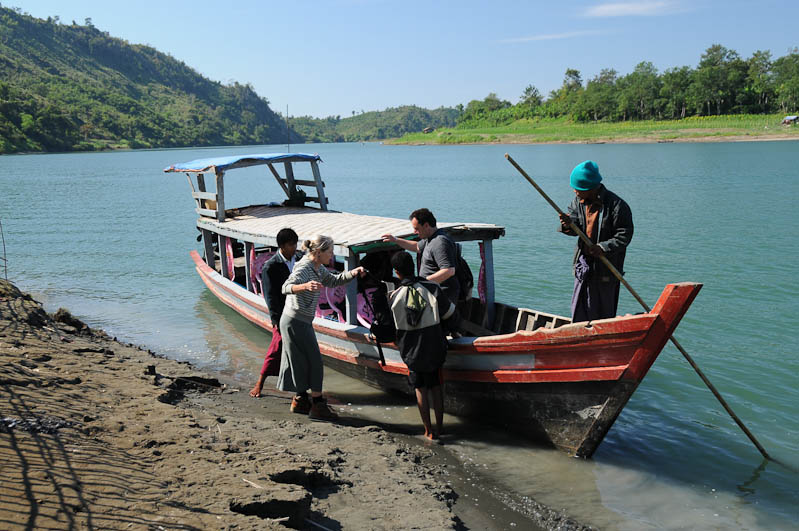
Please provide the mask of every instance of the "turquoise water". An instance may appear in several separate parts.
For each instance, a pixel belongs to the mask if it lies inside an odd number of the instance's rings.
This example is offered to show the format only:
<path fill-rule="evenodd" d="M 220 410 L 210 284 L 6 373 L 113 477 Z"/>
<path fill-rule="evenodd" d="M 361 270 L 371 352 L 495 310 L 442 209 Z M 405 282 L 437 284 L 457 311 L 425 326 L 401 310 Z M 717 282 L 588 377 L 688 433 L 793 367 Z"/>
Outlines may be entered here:
<path fill-rule="evenodd" d="M 652 306 L 666 282 L 697 281 L 705 285 L 675 334 L 771 455 L 799 469 L 798 319 L 799 291 L 792 272 L 798 260 L 794 200 L 799 194 L 796 142 L 694 144 L 394 147 L 371 144 L 307 145 L 298 150 L 319 153 L 332 209 L 401 217 L 417 206 L 429 206 L 441 220 L 490 222 L 506 226 L 508 234 L 494 245 L 498 300 L 567 315 L 572 283 L 570 268 L 574 240 L 556 233 L 557 216 L 502 156 L 508 151 L 563 208 L 571 198 L 567 177 L 574 164 L 588 158 L 598 162 L 607 186 L 630 203 L 637 226 L 625 266 L 628 281 Z M 265 350 L 264 336 L 213 298 L 196 275 L 187 252 L 197 247 L 194 209 L 185 175 L 161 173 L 168 164 L 217 155 L 285 150 L 285 146 L 246 147 L 81 154 L 3 156 L 0 160 L 0 216 L 5 234 L 10 279 L 53 309 L 62 306 L 115 336 L 233 375 L 247 385 Z M 590 462 L 575 460 L 498 435 L 467 438 L 451 447 L 468 463 L 479 463 L 480 474 L 514 494 L 533 496 L 587 522 L 613 529 L 669 528 L 790 529 L 799 521 L 799 474 L 763 460 L 674 347 L 668 345 Z M 279 187 L 265 169 L 252 168 L 229 173 L 225 193 L 229 206 L 282 199 Z M 620 313 L 641 311 L 635 299 L 623 292 Z M 348 384 L 331 374 L 331 390 Z M 476 250 L 466 249 L 466 257 L 476 266 Z"/>

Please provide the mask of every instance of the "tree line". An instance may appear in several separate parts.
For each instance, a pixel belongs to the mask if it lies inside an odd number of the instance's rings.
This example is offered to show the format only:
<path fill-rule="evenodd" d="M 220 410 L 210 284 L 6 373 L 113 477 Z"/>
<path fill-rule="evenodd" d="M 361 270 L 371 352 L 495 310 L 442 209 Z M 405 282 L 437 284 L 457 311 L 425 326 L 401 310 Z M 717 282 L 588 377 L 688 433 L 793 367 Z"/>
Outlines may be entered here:
<path fill-rule="evenodd" d="M 181 61 L 148 46 L 131 44 L 99 30 L 87 19 L 82 24 L 63 24 L 58 18 L 38 19 L 15 9 L 0 8 L 0 152 L 93 150 L 111 147 L 141 148 L 284 143 L 286 139 L 285 123 L 253 89 L 249 84 L 234 83 L 225 85 L 207 79 Z M 296 144 L 304 140 L 292 130 L 290 140 Z"/>
<path fill-rule="evenodd" d="M 791 113 L 799 110 L 799 49 L 773 60 L 769 51 L 756 51 L 748 60 L 718 44 L 706 49 L 696 68 L 684 66 L 660 72 L 649 62 L 641 62 L 631 73 L 621 76 L 613 69 L 604 69 L 585 84 L 578 70 L 567 69 L 562 85 L 545 97 L 532 85 L 527 86 L 515 105 L 492 94 L 464 105 L 427 110 L 413 105 L 325 118 L 293 117 L 288 121 L 269 107 L 269 101 L 256 93 L 251 85 L 236 82 L 226 85 L 207 79 L 181 61 L 148 46 L 131 44 L 94 27 L 90 19 L 68 25 L 57 18 L 39 19 L 15 9 L 0 7 L 0 152 L 90 150 L 112 148 L 146 148 L 317 142 L 371 141 L 397 137 L 429 128 L 453 127 L 464 128 L 500 126 L 524 119 L 568 117 L 578 122 L 668 119 L 727 114 Z"/>
<path fill-rule="evenodd" d="M 346 142 L 369 141 L 400 137 L 407 133 L 419 132 L 427 128 L 452 127 L 456 125 L 459 111 L 454 108 L 442 107 L 432 110 L 424 109 L 417 106 L 402 106 L 381 111 L 362 112 L 348 117 L 334 116 L 323 118 L 314 118 L 309 116 L 295 117 L 290 120 L 291 127 L 308 142 Z"/>
<path fill-rule="evenodd" d="M 671 68 L 659 73 L 651 62 L 641 62 L 628 75 L 621 75 L 614 69 L 605 69 L 584 84 L 580 71 L 571 68 L 566 70 L 562 85 L 545 98 L 535 86 L 528 85 L 515 105 L 491 93 L 484 100 L 472 100 L 462 111 L 458 119 L 458 128 L 469 128 L 504 125 L 522 119 L 568 117 L 578 122 L 677 119 L 693 116 L 788 113 L 799 110 L 799 49 L 795 48 L 786 55 L 773 60 L 770 51 L 755 51 L 749 59 L 742 59 L 738 53 L 716 43 L 703 53 L 696 68 L 686 66 Z"/>

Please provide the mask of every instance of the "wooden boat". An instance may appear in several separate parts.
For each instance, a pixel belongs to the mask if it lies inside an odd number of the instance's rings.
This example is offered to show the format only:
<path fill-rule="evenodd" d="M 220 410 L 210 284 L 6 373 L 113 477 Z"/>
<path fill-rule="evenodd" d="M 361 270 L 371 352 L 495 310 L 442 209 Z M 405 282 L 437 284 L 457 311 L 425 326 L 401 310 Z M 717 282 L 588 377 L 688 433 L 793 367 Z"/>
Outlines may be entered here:
<path fill-rule="evenodd" d="M 459 243 L 478 242 L 481 246 L 480 295 L 461 305 L 463 337 L 450 341 L 450 350 L 444 367 L 446 410 L 454 414 L 498 422 L 579 457 L 591 457 L 662 349 L 700 289 L 701 283 L 667 284 L 651 312 L 575 324 L 566 317 L 495 302 L 492 242 L 506 233 L 502 226 L 479 223 L 438 223 L 447 232 Z M 170 166 L 163 171 L 187 173 L 198 215 L 197 227 L 202 234 L 204 257 L 194 250 L 190 253 L 197 271 L 209 290 L 227 305 L 264 330 L 271 331 L 274 325 L 259 289 L 256 263 L 276 247 L 276 234 L 282 227 L 292 227 L 303 240 L 319 233 L 333 237 L 336 265 L 350 269 L 395 247 L 380 238 L 385 232 L 414 239 L 408 220 L 351 214 L 329 210 L 319 170 L 320 157 L 311 154 L 285 153 L 212 158 Z M 355 281 L 346 286 L 343 309 L 322 303 L 313 325 L 327 365 L 377 387 L 413 394 L 407 383 L 407 370 L 394 344 L 384 345 L 386 365 L 380 365 L 376 345 L 367 328 L 369 316 L 358 310 L 362 299 Z M 224 175 L 232 169 L 263 165 L 288 196 L 284 202 L 225 209 Z M 214 175 L 215 191 L 206 189 L 205 174 Z M 309 178 L 294 175 L 304 169 Z"/>

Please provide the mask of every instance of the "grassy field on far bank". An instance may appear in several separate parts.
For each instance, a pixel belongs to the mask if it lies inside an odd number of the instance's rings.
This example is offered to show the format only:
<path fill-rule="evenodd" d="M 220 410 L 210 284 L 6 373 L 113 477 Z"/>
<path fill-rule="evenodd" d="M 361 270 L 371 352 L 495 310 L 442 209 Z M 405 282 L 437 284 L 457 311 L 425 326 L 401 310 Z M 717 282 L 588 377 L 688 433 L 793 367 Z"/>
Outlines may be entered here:
<path fill-rule="evenodd" d="M 787 126 L 779 124 L 786 114 L 766 115 L 735 115 L 700 117 L 691 117 L 681 120 L 606 122 L 577 123 L 565 118 L 520 120 L 503 126 L 468 129 L 449 128 L 436 130 L 430 133 L 411 133 L 399 138 L 383 141 L 387 144 L 459 144 L 482 143 L 544 143 L 645 142 L 696 141 L 794 138 L 799 140 L 799 125 Z"/>

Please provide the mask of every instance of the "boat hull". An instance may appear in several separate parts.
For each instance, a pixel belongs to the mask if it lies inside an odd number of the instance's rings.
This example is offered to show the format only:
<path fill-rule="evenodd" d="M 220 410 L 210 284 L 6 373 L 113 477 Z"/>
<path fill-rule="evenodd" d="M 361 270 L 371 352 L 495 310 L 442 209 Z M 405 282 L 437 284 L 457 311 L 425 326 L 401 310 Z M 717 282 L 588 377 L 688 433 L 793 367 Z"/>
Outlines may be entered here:
<path fill-rule="evenodd" d="M 443 372 L 445 383 L 445 410 L 455 415 L 479 419 L 503 426 L 576 456 L 587 458 L 593 454 L 656 358 L 702 286 L 694 283 L 669 284 L 650 313 L 585 323 L 570 324 L 554 329 L 529 331 L 452 341 Z M 408 372 L 394 344 L 383 345 L 386 365 L 379 364 L 376 346 L 364 327 L 316 319 L 314 325 L 323 359 L 331 368 L 379 388 L 414 394 L 406 379 Z M 221 301 L 255 324 L 271 333 L 272 326 L 264 300 L 219 275 L 193 250 L 192 256 L 199 274 L 206 285 Z"/>

